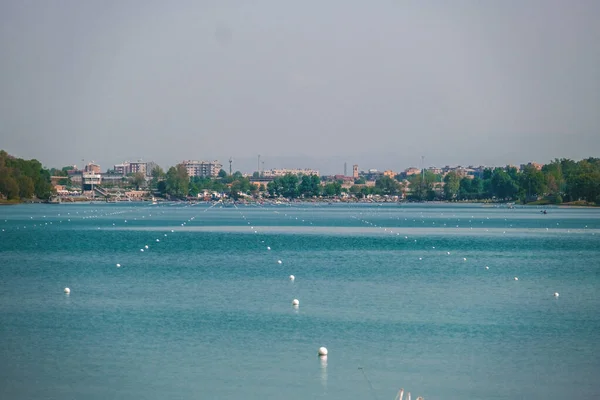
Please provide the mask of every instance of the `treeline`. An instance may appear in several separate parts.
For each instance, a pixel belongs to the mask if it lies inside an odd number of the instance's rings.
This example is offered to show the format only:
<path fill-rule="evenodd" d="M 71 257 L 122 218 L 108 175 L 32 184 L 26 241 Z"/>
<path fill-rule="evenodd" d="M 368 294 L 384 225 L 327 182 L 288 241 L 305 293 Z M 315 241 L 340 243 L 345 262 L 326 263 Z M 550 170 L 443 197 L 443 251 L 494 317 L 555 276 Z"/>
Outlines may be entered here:
<path fill-rule="evenodd" d="M 35 197 L 41 199 L 48 199 L 53 193 L 53 189 L 50 179 L 50 171 L 42 167 L 41 163 L 35 159 L 31 160 L 25 160 L 11 156 L 3 150 L 0 150 L 0 198 L 4 197 L 9 200 L 28 199 Z"/>
<path fill-rule="evenodd" d="M 557 159 L 538 170 L 535 166 L 529 165 L 520 170 L 510 166 L 485 169 L 480 176 L 462 176 L 453 171 L 444 176 L 434 174 L 430 171 L 413 175 L 404 180 L 387 176 L 380 177 L 373 185 L 367 185 L 361 177 L 348 189 L 342 188 L 342 181 L 329 182 L 323 185 L 318 176 L 288 174 L 274 179 L 265 186 L 255 186 L 238 171 L 231 175 L 221 170 L 218 177 L 213 178 L 189 177 L 184 166 L 180 165 L 172 167 L 165 173 L 159 166 L 152 171 L 151 187 L 163 195 L 176 198 L 194 197 L 205 191 L 223 193 L 235 199 L 245 195 L 255 195 L 260 192 L 266 192 L 269 197 L 302 198 L 341 196 L 344 191 L 358 198 L 366 197 L 371 195 L 398 196 L 414 201 L 518 201 L 522 203 L 536 202 L 557 204 L 578 201 L 600 204 L 600 158 L 589 158 L 577 162 L 567 159 Z"/>
<path fill-rule="evenodd" d="M 197 197 L 197 195 L 203 192 L 210 192 L 223 193 L 236 200 L 243 195 L 247 195 L 256 194 L 260 188 L 251 184 L 248 178 L 244 177 L 241 172 L 237 171 L 229 176 L 223 169 L 219 172 L 218 177 L 213 178 L 209 177 L 190 177 L 182 164 L 176 166 L 170 167 L 166 173 L 158 166 L 152 170 L 152 178 L 150 182 L 151 188 L 157 191 L 162 195 L 174 198 L 184 198 L 188 196 Z"/>
<path fill-rule="evenodd" d="M 452 171 L 444 177 L 443 198 L 447 200 L 476 200 L 493 199 L 499 201 L 518 201 L 522 203 L 536 202 L 559 204 L 563 202 L 583 201 L 589 203 L 600 204 L 600 158 L 589 158 L 577 162 L 567 159 L 556 159 L 539 170 L 530 164 L 520 171 L 513 167 L 496 168 L 484 170 L 482 177 L 461 177 Z M 414 193 L 419 196 L 434 197 L 432 179 L 426 175 L 423 183 L 421 176 L 413 182 L 424 189 Z"/>

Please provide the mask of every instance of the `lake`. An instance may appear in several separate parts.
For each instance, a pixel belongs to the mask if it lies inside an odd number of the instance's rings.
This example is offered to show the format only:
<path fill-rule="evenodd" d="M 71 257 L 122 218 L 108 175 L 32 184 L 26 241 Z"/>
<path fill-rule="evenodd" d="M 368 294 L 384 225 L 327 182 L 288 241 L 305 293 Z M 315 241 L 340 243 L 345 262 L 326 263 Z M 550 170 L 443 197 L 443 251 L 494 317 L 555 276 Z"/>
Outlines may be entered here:
<path fill-rule="evenodd" d="M 400 388 L 428 399 L 600 399 L 600 209 L 550 208 L 544 216 L 541 208 L 435 204 L 359 204 L 227 205 L 168 203 L 158 204 L 95 204 L 23 205 L 0 207 L 0 399 L 394 399 Z M 328 347 L 327 359 L 316 355 L 320 346 Z"/>

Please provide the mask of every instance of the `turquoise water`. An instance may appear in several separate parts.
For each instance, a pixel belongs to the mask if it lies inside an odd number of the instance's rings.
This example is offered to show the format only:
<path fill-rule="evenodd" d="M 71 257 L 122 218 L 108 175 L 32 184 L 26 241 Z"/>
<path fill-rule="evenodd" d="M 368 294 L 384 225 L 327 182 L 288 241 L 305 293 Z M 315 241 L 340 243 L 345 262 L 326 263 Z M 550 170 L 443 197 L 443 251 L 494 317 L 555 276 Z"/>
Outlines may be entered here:
<path fill-rule="evenodd" d="M 76 205 L 24 205 L 0 207 L 0 399 L 393 399 L 400 388 L 429 399 L 521 399 L 600 398 L 600 209 L 551 209 L 543 216 L 537 208 L 503 208 L 437 205 L 333 205 L 253 206 L 84 204 Z M 320 345 L 329 349 L 327 360 L 316 357 Z M 290 306 L 293 298 L 300 299 L 299 309 Z"/>

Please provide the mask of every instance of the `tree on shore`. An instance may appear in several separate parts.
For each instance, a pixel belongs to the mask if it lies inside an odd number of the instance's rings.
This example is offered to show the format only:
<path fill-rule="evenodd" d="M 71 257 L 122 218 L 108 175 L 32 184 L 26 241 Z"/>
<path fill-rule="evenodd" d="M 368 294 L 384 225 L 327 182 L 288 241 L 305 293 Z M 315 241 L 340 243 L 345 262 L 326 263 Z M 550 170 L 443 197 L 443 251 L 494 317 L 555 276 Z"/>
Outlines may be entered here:
<path fill-rule="evenodd" d="M 34 197 L 41 199 L 47 199 L 55 192 L 50 181 L 50 171 L 42 167 L 41 163 L 35 159 L 31 160 L 26 160 L 10 156 L 4 151 L 0 149 L 0 193 L 10 200 L 27 199 Z"/>
<path fill-rule="evenodd" d="M 164 193 L 171 196 L 179 198 L 185 198 L 188 194 L 189 188 L 189 184 L 190 180 L 186 168 L 182 164 L 178 164 L 178 165 L 174 167 L 170 167 L 166 175 L 166 179 L 164 187 Z"/>
<path fill-rule="evenodd" d="M 460 184 L 461 179 L 458 173 L 454 171 L 450 171 L 444 178 L 444 195 L 446 200 L 450 201 L 455 199 L 458 195 Z"/>

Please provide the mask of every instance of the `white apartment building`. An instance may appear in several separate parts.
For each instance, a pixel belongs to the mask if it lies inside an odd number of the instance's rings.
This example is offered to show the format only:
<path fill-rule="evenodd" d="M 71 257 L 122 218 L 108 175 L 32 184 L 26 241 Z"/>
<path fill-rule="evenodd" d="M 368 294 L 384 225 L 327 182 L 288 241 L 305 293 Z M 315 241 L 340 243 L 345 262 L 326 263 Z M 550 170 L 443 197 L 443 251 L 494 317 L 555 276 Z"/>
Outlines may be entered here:
<path fill-rule="evenodd" d="M 154 166 L 156 164 L 152 162 L 147 163 L 142 161 L 132 162 L 127 161 L 120 164 L 113 165 L 113 169 L 116 174 L 121 174 L 126 175 L 131 174 L 142 173 L 145 175 L 150 175 L 152 169 L 148 170 L 148 165 Z"/>
<path fill-rule="evenodd" d="M 215 160 L 211 162 L 205 161 L 201 161 L 187 160 L 180 163 L 186 168 L 187 172 L 190 177 L 217 177 L 219 173 L 222 168 L 222 164 Z"/>

